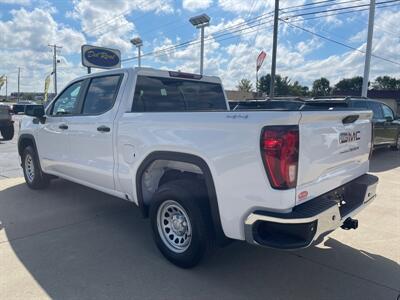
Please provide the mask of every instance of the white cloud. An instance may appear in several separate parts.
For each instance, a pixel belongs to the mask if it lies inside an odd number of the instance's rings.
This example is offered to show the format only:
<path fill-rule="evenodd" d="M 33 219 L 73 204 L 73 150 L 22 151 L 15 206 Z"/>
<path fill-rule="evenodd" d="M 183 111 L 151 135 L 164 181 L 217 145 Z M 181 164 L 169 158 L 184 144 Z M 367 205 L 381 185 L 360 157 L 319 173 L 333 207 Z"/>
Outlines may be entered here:
<path fill-rule="evenodd" d="M 0 0 L 0 3 L 10 4 L 19 5 L 30 5 L 31 3 L 31 1 L 29 0 Z"/>
<path fill-rule="evenodd" d="M 272 11 L 275 6 L 275 0 L 254 1 L 232 0 L 219 0 L 218 3 L 223 10 L 238 13 L 254 13 L 256 14 L 265 13 L 265 11 Z M 281 0 L 279 5 L 281 9 L 287 7 L 295 6 L 303 4 L 307 1 L 303 0 Z"/>
<path fill-rule="evenodd" d="M 43 81 L 52 68 L 52 54 L 47 44 L 56 42 L 63 46 L 60 53 L 59 78 L 60 87 L 73 78 L 84 73 L 84 68 L 80 66 L 77 58 L 81 44 L 88 42 L 121 50 L 124 57 L 137 55 L 128 40 L 138 33 L 132 18 L 147 12 L 155 13 L 157 23 L 162 15 L 173 12 L 183 18 L 182 12 L 172 6 L 173 0 L 155 0 L 150 2 L 141 0 L 74 0 L 74 10 L 66 14 L 80 24 L 82 32 L 58 23 L 55 19 L 57 15 L 53 7 L 34 8 L 30 11 L 23 9 L 11 11 L 11 20 L 0 22 L 0 55 L 8 58 L 0 64 L 0 74 L 10 74 L 10 90 L 16 91 L 16 71 L 18 66 L 22 66 L 22 91 L 42 91 Z M 267 55 L 259 76 L 270 72 L 272 40 L 272 27 L 268 24 L 251 29 L 244 21 L 250 17 L 258 16 L 273 9 L 273 0 L 259 1 L 219 0 L 219 8 L 230 12 L 235 17 L 212 22 L 206 31 L 205 73 L 222 77 L 225 88 L 234 88 L 240 79 L 247 78 L 255 83 L 255 60 L 261 50 L 266 51 Z M 310 86 L 314 80 L 323 76 L 328 78 L 333 84 L 343 77 L 363 75 L 364 54 L 352 50 L 322 57 L 320 51 L 324 51 L 332 44 L 312 35 L 308 36 L 288 26 L 280 26 L 277 62 L 277 73 Z M 400 10 L 377 10 L 373 47 L 373 54 L 400 62 L 400 49 L 399 30 L 396 26 L 400 17 Z M 158 56 L 145 56 L 142 61 L 144 65 L 198 73 L 200 45 L 196 43 Z M 301 25 L 308 28 L 314 24 L 313 31 L 326 35 L 325 29 L 338 36 L 346 36 L 343 41 L 364 50 L 366 30 L 362 30 L 350 37 L 345 31 L 339 32 L 337 25 L 341 28 L 363 22 L 366 28 L 366 14 L 362 13 L 355 17 L 346 17 L 335 20 L 318 19 Z M 400 76 L 400 66 L 374 58 L 371 63 L 371 80 L 380 75 Z M 159 51 L 180 43 L 188 38 L 180 36 L 180 28 L 174 33 L 153 40 L 153 47 L 145 51 Z M 301 4 L 306 1 L 281 1 L 281 8 Z M 186 1 L 188 6 L 201 5 L 209 1 Z M 216 40 L 222 29 L 227 35 Z M 300 33 L 303 39 L 292 38 Z M 193 38 L 199 34 L 195 30 Z M 227 37 L 234 39 L 222 40 Z M 239 28 L 245 30 L 236 32 Z"/>
<path fill-rule="evenodd" d="M 136 0 L 73 0 L 74 10 L 67 13 L 67 17 L 73 18 L 81 23 L 82 30 L 88 37 L 91 43 L 100 46 L 120 49 L 123 57 L 130 54 L 133 50 L 132 46 L 129 41 L 132 37 L 136 35 L 136 28 L 133 22 L 128 20 L 128 16 L 151 11 L 157 14 L 173 13 L 172 0 L 154 0 L 150 1 Z"/>
<path fill-rule="evenodd" d="M 21 8 L 20 10 L 11 10 L 11 19 L 7 21 L 0 21 L 0 53 L 1 57 L 7 57 L 1 63 L 1 73 L 8 74 L 10 91 L 16 91 L 16 71 L 19 66 L 22 70 L 21 91 L 41 91 L 45 76 L 51 72 L 52 66 L 52 54 L 48 44 L 56 43 L 63 46 L 60 53 L 62 55 L 68 55 L 80 52 L 80 45 L 86 42 L 83 34 L 71 28 L 58 24 L 54 19 L 51 13 L 52 9 L 44 9 L 36 8 L 31 11 Z M 62 62 L 60 65 L 60 69 L 68 67 L 68 60 L 61 56 Z M 65 83 L 60 75 L 60 84 Z M 73 76 L 75 70 L 70 70 Z"/>
<path fill-rule="evenodd" d="M 201 9 L 205 9 L 209 7 L 211 5 L 212 1 L 213 0 L 183 0 L 182 5 L 183 8 L 189 11 L 195 11 Z"/>

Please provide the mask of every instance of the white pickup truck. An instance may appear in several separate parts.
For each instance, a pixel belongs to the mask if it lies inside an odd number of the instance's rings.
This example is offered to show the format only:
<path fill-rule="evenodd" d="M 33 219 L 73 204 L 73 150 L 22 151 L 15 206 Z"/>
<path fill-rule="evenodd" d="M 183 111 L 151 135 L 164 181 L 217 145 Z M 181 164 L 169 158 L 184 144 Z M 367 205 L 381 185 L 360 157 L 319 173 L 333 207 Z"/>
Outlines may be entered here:
<path fill-rule="evenodd" d="M 136 203 L 145 216 L 149 216 L 156 244 L 165 257 L 178 266 L 188 268 L 197 264 L 211 244 L 223 244 L 231 239 L 244 240 L 252 244 L 283 249 L 299 249 L 321 241 L 324 236 L 339 227 L 346 229 L 357 228 L 357 221 L 351 218 L 376 198 L 377 177 L 368 174 L 371 145 L 371 111 L 337 107 L 326 102 L 309 104 L 295 110 L 283 109 L 256 111 L 229 111 L 222 84 L 217 77 L 142 68 L 114 70 L 87 75 L 74 80 L 47 106 L 29 106 L 20 126 L 18 148 L 27 185 L 34 189 L 45 188 L 52 178 L 60 177 Z"/>

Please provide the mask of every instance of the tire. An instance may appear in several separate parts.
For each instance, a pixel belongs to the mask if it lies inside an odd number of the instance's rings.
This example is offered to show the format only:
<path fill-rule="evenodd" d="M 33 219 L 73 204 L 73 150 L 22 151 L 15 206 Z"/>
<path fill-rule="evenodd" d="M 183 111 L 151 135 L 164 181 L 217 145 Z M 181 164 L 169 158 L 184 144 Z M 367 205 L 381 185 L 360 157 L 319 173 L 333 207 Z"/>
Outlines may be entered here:
<path fill-rule="evenodd" d="M 205 187 L 203 185 L 191 180 L 180 179 L 166 183 L 160 187 L 153 197 L 150 208 L 150 220 L 152 229 L 153 237 L 157 246 L 165 258 L 177 266 L 184 268 L 191 268 L 197 265 L 204 256 L 212 247 L 213 236 L 212 232 L 210 214 Z"/>
<path fill-rule="evenodd" d="M 397 136 L 396 143 L 390 148 L 395 151 L 399 151 L 400 149 L 400 132 Z"/>
<path fill-rule="evenodd" d="M 1 135 L 2 135 L 4 140 L 9 141 L 7 140 L 12 140 L 14 136 L 14 127 L 12 124 L 11 126 L 5 127 L 1 129 Z"/>
<path fill-rule="evenodd" d="M 50 180 L 50 176 L 44 173 L 41 169 L 38 158 L 37 154 L 33 147 L 29 146 L 23 150 L 22 159 L 22 164 L 25 180 L 29 188 L 34 189 L 42 189 L 46 188 L 49 184 Z"/>

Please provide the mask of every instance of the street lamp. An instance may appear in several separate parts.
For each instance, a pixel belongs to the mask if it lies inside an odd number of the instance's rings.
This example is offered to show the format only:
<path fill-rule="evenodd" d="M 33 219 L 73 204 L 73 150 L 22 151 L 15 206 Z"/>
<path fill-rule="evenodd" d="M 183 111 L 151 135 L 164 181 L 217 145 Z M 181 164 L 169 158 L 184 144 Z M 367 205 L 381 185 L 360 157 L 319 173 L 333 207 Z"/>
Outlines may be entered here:
<path fill-rule="evenodd" d="M 141 38 L 139 37 L 138 37 L 131 39 L 131 43 L 138 48 L 138 67 L 141 67 L 141 47 L 143 44 L 143 42 Z"/>
<path fill-rule="evenodd" d="M 204 14 L 190 18 L 189 20 L 191 24 L 197 28 L 200 28 L 201 30 L 201 40 L 200 59 L 200 73 L 202 76 L 203 72 L 204 50 L 204 28 L 209 25 L 210 19 L 210 17 L 208 15 Z"/>

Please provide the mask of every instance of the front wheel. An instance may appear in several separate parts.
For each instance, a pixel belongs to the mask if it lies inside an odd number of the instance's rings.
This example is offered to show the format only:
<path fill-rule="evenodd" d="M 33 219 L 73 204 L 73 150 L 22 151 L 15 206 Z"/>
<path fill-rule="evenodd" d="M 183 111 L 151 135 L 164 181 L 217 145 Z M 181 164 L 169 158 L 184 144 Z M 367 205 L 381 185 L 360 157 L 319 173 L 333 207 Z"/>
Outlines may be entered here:
<path fill-rule="evenodd" d="M 33 147 L 29 146 L 24 149 L 22 156 L 22 164 L 25 180 L 28 186 L 33 189 L 42 189 L 47 187 L 49 183 L 49 175 L 45 174 L 41 169 L 39 162 L 38 157 Z"/>
<path fill-rule="evenodd" d="M 175 265 L 184 268 L 190 268 L 197 265 L 211 245 L 212 236 L 210 228 L 209 212 L 207 206 L 206 198 L 203 187 L 189 180 L 176 180 L 162 185 L 155 194 L 150 209 L 150 220 L 154 239 L 159 249 L 164 256 Z"/>
<path fill-rule="evenodd" d="M 8 141 L 13 139 L 14 135 L 14 127 L 15 126 L 11 125 L 10 126 L 2 128 L 1 131 L 1 135 L 2 135 L 4 140 Z"/>

